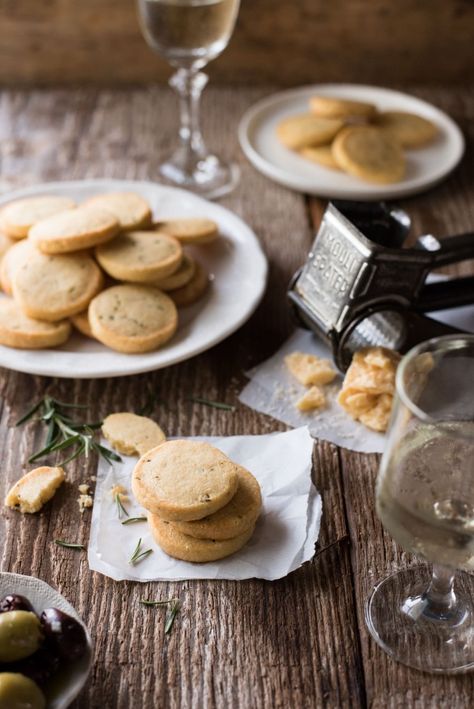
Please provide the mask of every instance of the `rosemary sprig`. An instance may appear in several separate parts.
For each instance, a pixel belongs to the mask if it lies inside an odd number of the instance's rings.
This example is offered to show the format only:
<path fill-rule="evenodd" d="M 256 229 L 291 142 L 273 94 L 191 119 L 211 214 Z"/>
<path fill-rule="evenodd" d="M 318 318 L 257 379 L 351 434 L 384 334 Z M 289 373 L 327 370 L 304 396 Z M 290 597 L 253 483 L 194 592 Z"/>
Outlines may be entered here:
<path fill-rule="evenodd" d="M 178 599 L 174 598 L 170 598 L 170 599 L 161 600 L 157 601 L 149 600 L 141 600 L 139 601 L 141 605 L 148 606 L 166 606 L 170 604 L 171 603 L 177 603 Z"/>
<path fill-rule="evenodd" d="M 165 620 L 165 626 L 164 631 L 166 635 L 170 634 L 176 617 L 180 609 L 180 603 L 179 599 L 175 598 L 172 598 L 164 600 L 157 601 L 147 600 L 141 600 L 140 604 L 151 607 L 165 606 L 167 608 L 167 612 Z"/>
<path fill-rule="evenodd" d="M 152 553 L 153 553 L 153 549 L 141 550 L 142 542 L 142 538 L 139 538 L 138 542 L 134 551 L 129 561 L 132 566 L 135 565 L 141 561 L 146 558 Z"/>
<path fill-rule="evenodd" d="M 87 457 L 94 452 L 111 464 L 112 461 L 121 461 L 121 457 L 112 451 L 98 443 L 96 439 L 96 432 L 101 426 L 101 422 L 77 422 L 64 412 L 64 409 L 86 409 L 88 406 L 61 402 L 47 395 L 37 403 L 16 422 L 18 426 L 33 418 L 45 424 L 47 429 L 46 437 L 42 448 L 30 456 L 28 462 L 32 463 L 48 455 L 62 451 L 72 451 L 60 464 L 64 465 L 83 454 Z"/>
<path fill-rule="evenodd" d="M 200 404 L 210 407 L 214 408 L 228 411 L 235 412 L 236 408 L 235 406 L 224 403 L 206 399 L 198 397 L 190 397 L 189 401 Z"/>
<path fill-rule="evenodd" d="M 143 517 L 130 517 L 127 519 L 121 522 L 122 525 L 126 525 L 147 521 L 147 517 L 141 516 Z"/>
<path fill-rule="evenodd" d="M 68 542 L 64 540 L 56 539 L 54 541 L 56 545 L 66 548 L 77 550 L 85 550 L 85 546 L 83 544 L 77 543 Z"/>
<path fill-rule="evenodd" d="M 122 515 L 129 517 L 129 513 L 124 506 L 121 500 L 120 493 L 116 493 L 114 497 L 116 505 L 117 505 L 117 510 L 119 519 L 121 519 Z"/>

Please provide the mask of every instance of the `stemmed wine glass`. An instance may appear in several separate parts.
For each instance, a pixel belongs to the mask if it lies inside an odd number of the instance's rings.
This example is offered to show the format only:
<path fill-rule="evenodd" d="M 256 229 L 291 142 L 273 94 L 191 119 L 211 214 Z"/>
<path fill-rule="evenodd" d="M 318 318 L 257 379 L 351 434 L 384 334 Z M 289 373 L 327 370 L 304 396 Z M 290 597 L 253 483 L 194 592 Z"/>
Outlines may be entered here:
<path fill-rule="evenodd" d="M 224 163 L 221 159 L 208 151 L 201 134 L 199 120 L 199 106 L 201 93 L 208 80 L 208 76 L 200 70 L 210 61 L 216 58 L 226 47 L 233 31 L 241 0 L 137 0 L 140 24 L 144 37 L 151 48 L 162 55 L 177 70 L 170 79 L 170 85 L 178 94 L 180 106 L 179 146 L 167 161 L 160 166 L 160 172 L 172 184 L 183 187 L 209 198 L 215 198 L 232 190 L 238 179 L 239 173 L 236 165 Z"/>
<path fill-rule="evenodd" d="M 429 672 L 462 672 L 474 668 L 474 576 L 466 572 L 474 570 L 474 335 L 440 337 L 419 345 L 404 356 L 397 373 L 397 391 L 387 445 L 378 475 L 376 496 L 377 512 L 385 528 L 401 546 L 433 564 L 431 581 L 425 566 L 417 565 L 393 574 L 376 585 L 366 607 L 366 622 L 373 637 L 386 652 L 402 663 Z M 456 568 L 466 570 L 457 574 L 454 582 Z"/>

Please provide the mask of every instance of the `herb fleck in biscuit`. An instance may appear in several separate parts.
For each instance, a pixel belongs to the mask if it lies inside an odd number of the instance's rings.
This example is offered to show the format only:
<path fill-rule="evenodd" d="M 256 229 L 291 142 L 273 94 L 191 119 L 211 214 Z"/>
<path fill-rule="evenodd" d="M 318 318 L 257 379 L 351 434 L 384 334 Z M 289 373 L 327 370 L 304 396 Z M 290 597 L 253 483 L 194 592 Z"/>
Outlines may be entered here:
<path fill-rule="evenodd" d="M 139 503 L 149 511 L 168 521 L 187 521 L 200 519 L 214 513 L 228 503 L 237 491 L 239 479 L 236 465 L 220 451 L 206 442 L 176 440 L 167 442 L 150 451 L 139 460 L 132 474 L 132 490 Z"/>
<path fill-rule="evenodd" d="M 169 295 L 178 307 L 182 307 L 190 305 L 194 303 L 202 297 L 206 291 L 209 285 L 209 279 L 208 275 L 202 266 L 197 262 L 195 262 L 195 272 L 193 278 L 185 285 L 179 288 L 169 291 Z"/>
<path fill-rule="evenodd" d="M 0 213 L 0 226 L 7 235 L 16 239 L 21 239 L 27 237 L 31 227 L 39 221 L 49 217 L 57 213 L 74 208 L 76 205 L 71 199 L 63 197 L 53 196 L 40 196 L 17 200 L 5 206 Z"/>
<path fill-rule="evenodd" d="M 111 276 L 119 280 L 141 283 L 148 283 L 152 284 L 171 275 L 179 268 L 182 258 L 182 248 L 178 241 L 173 237 L 163 233 L 151 231 L 132 231 L 119 235 L 112 243 L 101 246 L 96 249 L 96 256 L 103 269 Z"/>
<path fill-rule="evenodd" d="M 155 223 L 155 228 L 176 238 L 183 244 L 190 244 L 201 245 L 210 243 L 216 240 L 219 236 L 218 225 L 213 221 L 206 218 L 184 218 L 180 219 L 173 219 Z"/>
<path fill-rule="evenodd" d="M 104 420 L 102 426 L 102 433 L 115 450 L 126 455 L 143 455 L 149 450 L 158 446 L 166 440 L 166 436 L 160 427 L 150 418 L 126 412 L 109 414 Z"/>
<path fill-rule="evenodd" d="M 99 195 L 88 200 L 85 205 L 107 210 L 113 214 L 118 221 L 122 230 L 127 230 L 138 229 L 150 226 L 152 221 L 152 215 L 150 207 L 146 200 L 136 193 L 128 192 L 113 192 Z"/>
<path fill-rule="evenodd" d="M 71 329 L 70 323 L 65 320 L 57 322 L 49 322 L 33 319 L 25 315 L 17 303 L 9 299 L 1 299 L 0 304 L 0 344 L 21 349 L 38 349 L 52 347 L 62 344 L 68 339 Z"/>
<path fill-rule="evenodd" d="M 156 349 L 170 339 L 176 330 L 178 321 L 176 308 L 173 302 L 166 294 L 154 287 L 135 284 L 123 284 L 106 289 L 91 301 L 88 312 L 92 332 L 97 339 L 111 348 L 124 353 L 142 353 Z"/>
<path fill-rule="evenodd" d="M 83 311 L 103 285 L 103 276 L 97 264 L 88 255 L 46 255 L 34 250 L 14 271 L 13 280 L 13 294 L 22 309 L 29 317 L 50 321 L 57 321 Z"/>
<path fill-rule="evenodd" d="M 369 119 L 373 117 L 376 113 L 376 107 L 370 103 L 339 98 L 326 96 L 313 96 L 310 100 L 310 107 L 312 112 L 319 117 L 330 118 L 346 119 L 354 117 Z"/>
<path fill-rule="evenodd" d="M 333 144 L 333 155 L 340 167 L 350 174 L 370 182 L 382 184 L 387 184 L 400 181 L 405 173 L 405 158 L 400 145 L 386 133 L 379 128 L 370 126 L 354 126 L 342 130 L 336 137 Z"/>
<path fill-rule="evenodd" d="M 398 111 L 386 111 L 381 113 L 377 118 L 377 125 L 388 132 L 399 144 L 405 148 L 417 148 L 422 147 L 433 141 L 438 132 L 438 128 L 430 121 L 420 116 L 410 113 Z"/>
<path fill-rule="evenodd" d="M 236 466 L 239 481 L 237 490 L 233 498 L 226 505 L 216 512 L 200 520 L 187 522 L 172 522 L 173 526 L 182 533 L 199 539 L 222 540 L 230 539 L 245 533 L 250 528 L 254 527 L 262 506 L 262 501 L 259 483 L 251 473 L 241 466 Z"/>
<path fill-rule="evenodd" d="M 241 549 L 249 540 L 253 533 L 254 527 L 252 526 L 243 533 L 233 538 L 221 540 L 198 539 L 182 533 L 171 523 L 165 521 L 154 515 L 149 515 L 149 525 L 155 540 L 162 549 L 170 556 L 184 561 L 200 563 L 213 561 L 227 557 Z"/>
<path fill-rule="evenodd" d="M 277 129 L 277 135 L 280 141 L 287 147 L 291 149 L 298 150 L 310 146 L 316 146 L 326 144 L 331 141 L 343 126 L 343 122 L 337 119 L 327 118 L 320 118 L 312 114 L 304 114 L 289 117 L 278 124 Z"/>
<path fill-rule="evenodd" d="M 110 212 L 90 207 L 80 207 L 61 212 L 38 222 L 30 229 L 29 238 L 40 251 L 49 254 L 68 253 L 86 249 L 108 241 L 114 237 L 119 231 L 119 223 Z"/>
<path fill-rule="evenodd" d="M 6 506 L 18 509 L 23 513 L 34 513 L 39 511 L 45 503 L 53 497 L 56 491 L 65 479 L 64 470 L 60 467 L 54 467 L 42 466 L 31 471 L 18 480 L 8 493 L 5 500 Z"/>

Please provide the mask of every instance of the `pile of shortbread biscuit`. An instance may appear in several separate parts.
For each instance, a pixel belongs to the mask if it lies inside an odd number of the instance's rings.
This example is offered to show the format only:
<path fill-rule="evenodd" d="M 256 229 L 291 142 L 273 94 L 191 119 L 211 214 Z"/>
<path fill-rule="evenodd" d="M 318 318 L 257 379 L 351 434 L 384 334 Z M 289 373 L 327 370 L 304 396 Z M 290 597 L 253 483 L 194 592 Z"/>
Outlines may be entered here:
<path fill-rule="evenodd" d="M 21 349 L 39 349 L 62 345 L 69 337 L 73 326 L 87 337 L 94 338 L 112 349 L 126 353 L 142 353 L 156 350 L 172 337 L 178 326 L 178 308 L 192 304 L 204 295 L 209 285 L 209 276 L 194 255 L 184 249 L 188 245 L 207 245 L 219 237 L 218 226 L 207 218 L 179 218 L 153 222 L 152 211 L 146 200 L 136 193 L 101 193 L 79 205 L 67 197 L 50 195 L 25 198 L 8 203 L 0 212 L 0 285 L 9 298 L 0 299 L 0 344 Z"/>
<path fill-rule="evenodd" d="M 189 562 L 209 562 L 224 558 L 236 552 L 246 544 L 252 536 L 262 505 L 260 486 L 254 476 L 243 467 L 235 463 L 214 446 L 202 441 L 174 440 L 165 442 L 144 454 L 134 468 L 132 479 L 132 490 L 137 500 L 148 512 L 148 522 L 155 541 L 169 556 Z"/>
<path fill-rule="evenodd" d="M 406 161 L 404 150 L 424 147 L 433 141 L 439 133 L 438 128 L 429 120 L 416 114 L 396 110 L 378 111 L 376 105 L 365 102 L 326 96 L 315 96 L 310 99 L 310 112 L 288 117 L 277 125 L 277 135 L 282 144 L 310 161 L 331 169 L 340 170 L 368 182 L 383 184 L 400 182 L 406 174 Z"/>

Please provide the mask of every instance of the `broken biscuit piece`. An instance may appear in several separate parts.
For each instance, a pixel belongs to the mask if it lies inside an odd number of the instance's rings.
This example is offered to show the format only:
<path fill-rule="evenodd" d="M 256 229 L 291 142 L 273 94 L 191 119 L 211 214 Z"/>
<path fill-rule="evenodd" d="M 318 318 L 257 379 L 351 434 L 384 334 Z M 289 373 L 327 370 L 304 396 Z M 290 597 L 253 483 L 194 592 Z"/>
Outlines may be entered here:
<path fill-rule="evenodd" d="M 143 455 L 149 450 L 161 444 L 166 440 L 166 436 L 160 427 L 150 418 L 126 412 L 114 413 L 107 416 L 103 422 L 102 429 L 102 433 L 115 450 L 126 455 Z"/>
<path fill-rule="evenodd" d="M 5 500 L 6 506 L 17 509 L 23 513 L 34 513 L 39 511 L 43 506 L 47 502 L 53 497 L 56 491 L 65 479 L 64 470 L 60 467 L 56 467 L 42 466 L 31 471 L 18 480 L 8 493 Z"/>
<path fill-rule="evenodd" d="M 296 407 L 301 411 L 308 411 L 316 409 L 321 408 L 326 405 L 326 398 L 322 390 L 318 386 L 314 385 L 309 388 L 305 393 L 296 403 Z"/>
<path fill-rule="evenodd" d="M 327 384 L 333 381 L 337 375 L 337 373 L 328 360 L 322 359 L 314 355 L 300 352 L 293 352 L 285 357 L 285 363 L 292 375 L 305 386 Z"/>

